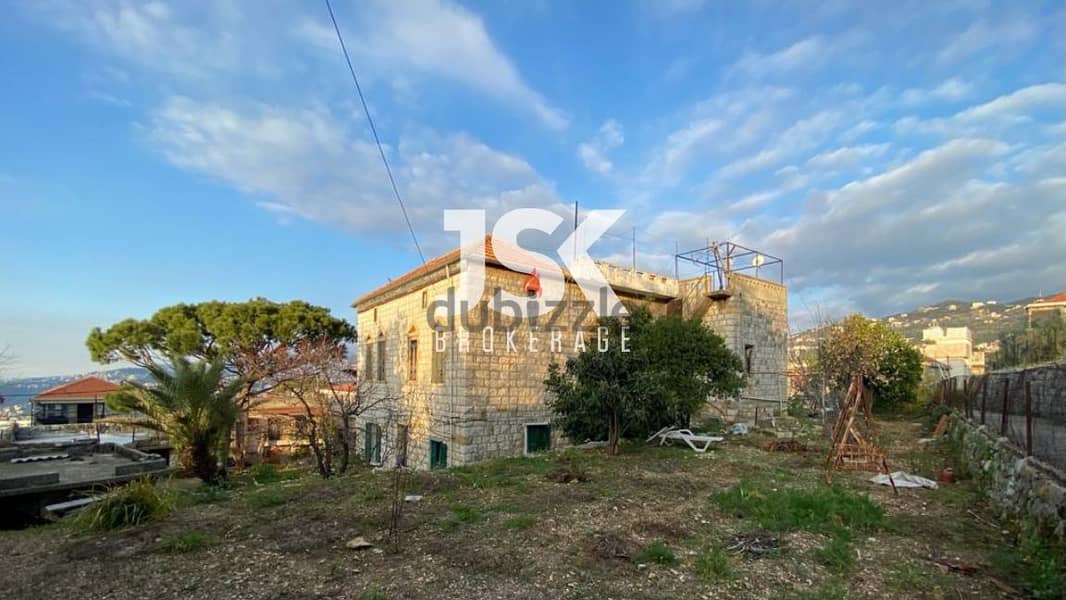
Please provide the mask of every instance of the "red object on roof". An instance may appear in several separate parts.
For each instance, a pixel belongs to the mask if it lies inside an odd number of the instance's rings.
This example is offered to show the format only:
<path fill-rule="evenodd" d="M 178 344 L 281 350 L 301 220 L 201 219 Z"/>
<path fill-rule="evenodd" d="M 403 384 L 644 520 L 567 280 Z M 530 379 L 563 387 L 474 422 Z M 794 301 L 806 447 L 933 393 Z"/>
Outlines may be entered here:
<path fill-rule="evenodd" d="M 74 398 L 80 399 L 85 398 L 102 398 L 111 392 L 118 390 L 120 386 L 109 381 L 93 376 L 87 376 L 49 389 L 37 395 L 34 400 L 46 400 Z"/>
<path fill-rule="evenodd" d="M 528 293 L 534 293 L 538 299 L 542 293 L 540 278 L 535 267 L 532 270 L 523 283 L 523 289 Z"/>
<path fill-rule="evenodd" d="M 1066 302 L 1066 291 L 1057 294 L 1043 301 L 1044 302 Z"/>
<path fill-rule="evenodd" d="M 523 249 L 504 242 L 494 240 L 492 236 L 486 235 L 484 240 L 472 246 L 469 250 L 473 255 L 484 257 L 486 264 L 503 265 L 504 259 L 513 265 L 532 268 L 541 267 L 543 271 L 559 267 L 545 262 Z M 461 259 L 461 248 L 456 248 L 369 292 L 357 299 L 351 306 L 355 307 L 367 303 L 384 293 L 397 288 L 417 278 L 442 268 Z"/>

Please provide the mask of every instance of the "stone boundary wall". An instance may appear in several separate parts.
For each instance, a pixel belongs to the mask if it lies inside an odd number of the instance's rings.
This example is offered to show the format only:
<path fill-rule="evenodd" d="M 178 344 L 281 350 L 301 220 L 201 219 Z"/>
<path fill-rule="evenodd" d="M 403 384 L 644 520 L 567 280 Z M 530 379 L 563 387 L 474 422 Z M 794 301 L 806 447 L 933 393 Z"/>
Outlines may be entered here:
<path fill-rule="evenodd" d="M 1066 549 L 1066 474 L 1033 457 L 1027 457 L 1006 438 L 997 436 L 988 426 L 977 425 L 968 421 L 956 412 L 951 415 L 949 433 L 959 467 L 972 474 L 986 492 L 1002 518 L 1024 530 L 1026 524 L 1036 525 L 1036 531 L 1052 535 L 1053 541 Z"/>

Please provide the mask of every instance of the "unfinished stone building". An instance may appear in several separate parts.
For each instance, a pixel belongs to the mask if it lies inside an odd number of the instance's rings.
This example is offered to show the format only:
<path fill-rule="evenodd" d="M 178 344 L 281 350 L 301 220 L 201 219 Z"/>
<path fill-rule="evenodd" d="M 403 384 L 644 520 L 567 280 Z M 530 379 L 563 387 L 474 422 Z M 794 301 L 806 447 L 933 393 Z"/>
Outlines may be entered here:
<path fill-rule="evenodd" d="M 369 407 L 358 419 L 364 457 L 372 463 L 390 467 L 399 464 L 421 469 L 461 465 L 501 456 L 519 456 L 565 443 L 551 426 L 552 414 L 545 402 L 544 382 L 549 366 L 581 351 L 577 332 L 595 330 L 596 318 L 578 285 L 567 276 L 562 306 L 537 321 L 509 319 L 483 307 L 467 314 L 465 323 L 455 326 L 438 351 L 436 328 L 444 328 L 446 322 L 434 314 L 433 303 L 459 287 L 459 274 L 464 266 L 458 248 L 360 297 L 353 305 L 357 310 L 359 385 Z M 719 333 L 744 362 L 748 380 L 740 403 L 780 406 L 786 401 L 787 289 L 780 283 L 730 270 L 709 271 L 698 277 L 682 279 L 601 263 L 597 264 L 620 301 L 645 305 L 654 315 L 677 314 L 700 317 Z M 506 268 L 498 255 L 508 253 L 508 264 L 522 263 L 520 250 L 487 240 L 476 249 L 485 261 L 485 303 L 500 289 L 522 296 L 535 263 L 523 271 Z M 583 342 L 594 349 L 594 334 Z"/>

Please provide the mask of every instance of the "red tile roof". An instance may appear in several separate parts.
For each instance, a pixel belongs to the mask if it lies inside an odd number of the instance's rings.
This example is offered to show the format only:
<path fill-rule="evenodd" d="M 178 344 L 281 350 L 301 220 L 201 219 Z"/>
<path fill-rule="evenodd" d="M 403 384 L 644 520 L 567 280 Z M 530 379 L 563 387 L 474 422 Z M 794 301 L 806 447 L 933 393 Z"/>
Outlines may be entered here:
<path fill-rule="evenodd" d="M 87 376 L 49 389 L 37 395 L 34 400 L 75 399 L 103 398 L 108 393 L 119 389 L 119 385 L 94 376 Z"/>
<path fill-rule="evenodd" d="M 494 240 L 491 236 L 485 236 L 484 241 L 477 243 L 475 247 L 471 249 L 476 255 L 484 256 L 486 263 L 502 265 L 501 258 L 506 259 L 508 263 L 543 269 L 557 267 L 556 265 L 543 262 L 530 255 L 527 251 L 515 246 Z M 433 272 L 447 265 L 460 260 L 461 254 L 461 248 L 456 248 L 393 280 L 363 295 L 353 302 L 352 306 L 356 307 L 386 292 L 397 288 L 419 277 Z"/>

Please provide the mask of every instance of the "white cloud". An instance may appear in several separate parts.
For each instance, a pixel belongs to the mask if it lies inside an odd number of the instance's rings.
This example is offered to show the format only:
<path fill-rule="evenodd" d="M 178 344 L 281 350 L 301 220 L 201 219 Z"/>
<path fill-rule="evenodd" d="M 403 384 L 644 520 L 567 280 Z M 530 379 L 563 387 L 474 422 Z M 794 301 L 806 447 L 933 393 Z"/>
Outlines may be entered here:
<path fill-rule="evenodd" d="M 935 101 L 957 102 L 970 96 L 973 90 L 972 84 L 958 78 L 950 78 L 932 89 L 912 88 L 906 90 L 901 94 L 900 101 L 904 106 L 915 106 Z"/>
<path fill-rule="evenodd" d="M 262 207 L 283 216 L 309 219 L 370 235 L 400 231 L 404 226 L 373 142 L 355 132 L 327 109 L 292 110 L 261 104 L 237 107 L 173 96 L 154 114 L 145 134 L 174 165 L 220 180 L 259 199 Z M 465 134 L 440 135 L 429 130 L 403 137 L 397 148 L 386 148 L 403 198 L 417 230 L 428 237 L 441 231 L 440 218 L 442 208 L 484 208 L 496 212 L 519 206 L 559 207 L 559 200 L 550 183 L 543 180 L 525 160 L 489 147 Z"/>
<path fill-rule="evenodd" d="M 442 78 L 455 81 L 508 102 L 512 102 L 535 115 L 543 124 L 554 129 L 565 129 L 569 122 L 568 117 L 528 84 L 513 63 L 496 45 L 488 33 L 481 17 L 461 6 L 445 0 L 419 0 L 406 2 L 375 2 L 368 6 L 368 11 L 351 43 L 353 49 L 375 59 L 416 69 Z M 321 33 L 315 33 L 314 37 L 321 38 Z"/>
<path fill-rule="evenodd" d="M 995 23 L 980 21 L 973 24 L 953 38 L 950 43 L 943 48 L 938 55 L 938 61 L 945 63 L 953 63 L 980 51 L 995 46 L 1013 46 L 1025 43 L 1032 39 L 1037 33 L 1036 25 L 1027 20 L 1019 19 Z"/>
<path fill-rule="evenodd" d="M 731 162 L 721 168 L 718 173 L 719 177 L 725 179 L 738 177 L 770 167 L 787 158 L 817 146 L 832 131 L 838 127 L 843 120 L 843 116 L 835 111 L 825 110 L 798 121 L 782 132 L 774 142 L 755 154 Z"/>
<path fill-rule="evenodd" d="M 612 162 L 605 156 L 607 152 L 623 144 L 624 138 L 622 126 L 616 120 L 610 119 L 603 123 L 592 139 L 579 145 L 578 150 L 578 156 L 589 170 L 603 176 L 610 175 L 614 168 Z"/>
<path fill-rule="evenodd" d="M 988 102 L 962 111 L 956 114 L 954 118 L 965 121 L 972 121 L 988 119 L 1007 118 L 1015 119 L 1023 116 L 1025 112 L 1039 108 L 1063 107 L 1066 103 L 1066 85 L 1059 83 L 1048 83 L 1039 85 L 1030 86 L 1002 96 Z"/>
<path fill-rule="evenodd" d="M 738 72 L 754 77 L 761 77 L 766 75 L 814 68 L 821 65 L 828 57 L 830 53 L 830 48 L 825 38 L 816 35 L 806 38 L 775 52 L 766 54 L 751 52 L 744 54 L 731 69 L 732 72 Z"/>
<path fill-rule="evenodd" d="M 821 153 L 810 158 L 807 162 L 809 166 L 826 169 L 836 169 L 852 167 L 864 161 L 882 156 L 889 149 L 889 144 L 883 143 L 881 144 L 871 144 L 838 148 L 834 150 Z"/>

